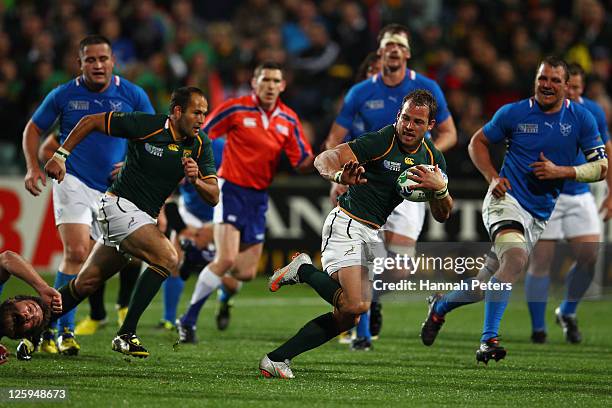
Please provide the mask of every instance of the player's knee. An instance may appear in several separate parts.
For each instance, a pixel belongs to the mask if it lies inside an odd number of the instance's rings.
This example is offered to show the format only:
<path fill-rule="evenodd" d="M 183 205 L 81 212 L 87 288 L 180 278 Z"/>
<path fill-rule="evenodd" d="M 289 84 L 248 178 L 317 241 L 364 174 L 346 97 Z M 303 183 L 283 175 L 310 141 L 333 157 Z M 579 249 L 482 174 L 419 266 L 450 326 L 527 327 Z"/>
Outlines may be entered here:
<path fill-rule="evenodd" d="M 234 257 L 224 256 L 219 256 L 213 261 L 217 268 L 221 270 L 226 272 L 229 271 L 234 268 L 235 264 L 235 259 Z"/>
<path fill-rule="evenodd" d="M 526 270 L 529 260 L 527 251 L 520 248 L 513 248 L 506 251 L 503 256 L 500 269 L 503 270 L 504 274 L 509 274 L 516 278 L 524 271 Z"/>
<path fill-rule="evenodd" d="M 363 313 L 367 312 L 369 309 L 369 302 L 359 301 L 361 302 L 348 302 L 342 305 L 342 311 L 347 314 L 355 316 L 357 317 L 356 324 L 359 320 L 358 317 Z"/>
<path fill-rule="evenodd" d="M 159 265 L 171 271 L 178 268 L 179 259 L 177 251 L 170 245 L 169 245 L 160 251 L 150 260 L 152 264 Z"/>
<path fill-rule="evenodd" d="M 87 245 L 83 244 L 67 245 L 65 247 L 65 257 L 67 262 L 74 264 L 83 264 L 87 258 L 89 254 L 89 242 Z"/>
<path fill-rule="evenodd" d="M 85 297 L 89 296 L 95 292 L 100 288 L 103 283 L 103 278 L 98 274 L 91 273 L 87 274 L 82 274 L 77 277 L 75 283 L 75 287 L 78 293 L 81 297 Z"/>
<path fill-rule="evenodd" d="M 576 260 L 577 264 L 589 267 L 595 264 L 597 260 L 598 252 L 598 244 L 593 243 L 589 243 L 582 246 L 576 255 Z"/>

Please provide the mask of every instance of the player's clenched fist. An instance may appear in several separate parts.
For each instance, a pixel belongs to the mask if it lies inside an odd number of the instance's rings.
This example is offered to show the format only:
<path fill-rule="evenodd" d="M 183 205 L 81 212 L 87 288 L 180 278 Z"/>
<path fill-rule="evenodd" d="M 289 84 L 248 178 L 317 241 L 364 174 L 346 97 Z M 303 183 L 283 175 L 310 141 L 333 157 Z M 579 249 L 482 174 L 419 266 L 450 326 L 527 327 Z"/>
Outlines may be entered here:
<path fill-rule="evenodd" d="M 183 158 L 182 161 L 182 165 L 183 163 L 185 177 L 192 183 L 195 183 L 198 177 L 199 172 L 199 168 L 196 162 L 191 158 Z"/>
<path fill-rule="evenodd" d="M 66 171 L 65 161 L 58 160 L 54 155 L 45 165 L 45 173 L 50 177 L 57 180 L 59 182 L 63 181 Z"/>

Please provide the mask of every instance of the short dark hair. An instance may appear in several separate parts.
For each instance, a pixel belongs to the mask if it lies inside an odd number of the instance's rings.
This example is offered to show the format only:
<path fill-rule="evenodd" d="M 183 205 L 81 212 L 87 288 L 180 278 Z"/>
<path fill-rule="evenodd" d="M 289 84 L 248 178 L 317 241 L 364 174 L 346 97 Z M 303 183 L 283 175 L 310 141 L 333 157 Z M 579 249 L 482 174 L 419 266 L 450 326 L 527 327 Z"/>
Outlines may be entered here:
<path fill-rule="evenodd" d="M 190 86 L 192 87 L 181 87 L 174 90 L 171 96 L 170 107 L 170 113 L 172 113 L 175 107 L 178 106 L 180 107 L 182 111 L 185 111 L 191 100 L 192 94 L 196 94 L 205 97 L 204 92 L 199 88 Z"/>
<path fill-rule="evenodd" d="M 20 295 L 8 299 L 0 305 L 0 337 L 5 336 L 14 339 L 27 338 L 31 340 L 37 339 L 42 331 L 47 327 L 51 317 L 51 309 L 44 303 L 40 297 Z M 43 312 L 43 318 L 40 326 L 35 327 L 28 331 L 24 331 L 22 318 L 17 309 L 16 303 L 24 300 L 32 300 L 38 303 Z"/>
<path fill-rule="evenodd" d="M 561 67 L 563 67 L 565 74 L 565 81 L 566 83 L 569 79 L 569 70 L 568 65 L 563 59 L 556 56 L 546 56 L 541 62 L 538 66 L 538 70 L 541 65 L 548 65 L 554 68 Z"/>
<path fill-rule="evenodd" d="M 359 82 L 367 79 L 370 67 L 381 58 L 378 53 L 373 51 L 368 54 L 362 62 L 358 68 L 357 73 L 355 77 L 355 82 Z"/>
<path fill-rule="evenodd" d="M 584 84 L 586 78 L 586 74 L 584 70 L 580 64 L 576 63 L 572 63 L 568 65 L 568 71 L 570 76 L 578 75 L 580 76 L 583 83 Z"/>
<path fill-rule="evenodd" d="M 97 34 L 93 34 L 95 35 L 89 35 L 85 37 L 80 41 L 79 46 L 79 53 L 83 53 L 85 47 L 90 45 L 101 44 L 106 44 L 112 49 L 111 43 L 107 37 Z"/>
<path fill-rule="evenodd" d="M 282 73 L 283 69 L 282 66 L 278 63 L 271 61 L 266 61 L 256 66 L 254 70 L 254 74 L 253 75 L 255 78 L 259 76 L 264 69 L 280 70 Z"/>
<path fill-rule="evenodd" d="M 410 37 L 410 33 L 409 28 L 405 26 L 397 23 L 393 23 L 385 26 L 379 31 L 377 38 L 377 45 L 379 46 L 382 39 L 387 32 L 394 34 L 405 34 L 407 38 L 409 44 Z"/>
<path fill-rule="evenodd" d="M 402 103 L 399 114 L 400 114 L 405 105 L 408 101 L 412 102 L 415 106 L 424 106 L 428 107 L 429 111 L 428 120 L 431 122 L 435 117 L 437 110 L 437 102 L 432 93 L 427 90 L 422 89 L 418 89 L 411 92 L 404 97 Z"/>

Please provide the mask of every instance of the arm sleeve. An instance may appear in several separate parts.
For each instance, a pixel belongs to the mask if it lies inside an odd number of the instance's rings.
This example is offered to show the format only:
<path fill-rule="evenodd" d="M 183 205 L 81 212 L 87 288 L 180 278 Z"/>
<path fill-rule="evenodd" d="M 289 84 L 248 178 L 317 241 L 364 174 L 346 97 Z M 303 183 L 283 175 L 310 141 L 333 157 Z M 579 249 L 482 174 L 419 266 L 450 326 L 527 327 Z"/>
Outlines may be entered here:
<path fill-rule="evenodd" d="M 442 172 L 447 173 L 447 167 L 444 155 L 438 150 L 436 148 L 434 151 L 434 159 L 439 168 Z"/>
<path fill-rule="evenodd" d="M 365 134 L 359 138 L 348 143 L 348 145 L 351 149 L 360 163 L 376 160 L 385 156 L 392 148 L 394 141 L 394 132 L 372 132 Z"/>
<path fill-rule="evenodd" d="M 155 111 L 146 92 L 141 87 L 137 87 L 137 94 L 138 102 L 136 105 L 136 111 L 145 112 L 145 113 L 154 114 Z"/>
<path fill-rule="evenodd" d="M 431 91 L 436 101 L 437 105 L 437 109 L 435 119 L 437 124 L 444 122 L 450 116 L 450 112 L 448 108 L 447 102 L 443 93 L 439 85 L 435 81 L 431 81 Z"/>
<path fill-rule="evenodd" d="M 591 113 L 585 109 L 582 110 L 583 118 L 581 121 L 581 125 L 579 139 L 579 144 L 588 162 L 591 155 L 592 150 L 598 148 L 605 152 L 604 145 L 600 136 L 595 119 Z"/>
<path fill-rule="evenodd" d="M 56 119 L 60 114 L 60 108 L 57 102 L 58 88 L 55 88 L 46 96 L 40 106 L 35 111 L 32 117 L 34 124 L 44 132 L 48 130 L 52 126 Z"/>
<path fill-rule="evenodd" d="M 511 105 L 504 105 L 498 110 L 490 121 L 484 125 L 483 130 L 484 135 L 490 142 L 494 143 L 498 143 L 504 140 L 506 136 L 510 134 L 511 128 L 508 124 L 510 123 L 509 117 L 510 113 L 510 109 Z"/>
<path fill-rule="evenodd" d="M 135 140 L 140 139 L 145 139 L 158 133 L 164 130 L 164 120 L 162 115 L 154 115 L 138 112 L 107 112 L 105 116 L 105 133 L 108 135 L 122 138 Z"/>
<path fill-rule="evenodd" d="M 284 147 L 284 150 L 292 166 L 295 167 L 302 163 L 303 160 L 312 155 L 312 150 L 310 144 L 305 138 L 301 124 L 298 118 L 296 118 L 296 123 L 291 131 L 291 133 L 286 139 Z"/>
<path fill-rule="evenodd" d="M 595 103 L 593 109 L 592 113 L 596 121 L 598 130 L 599 130 L 599 134 L 604 144 L 609 140 L 610 140 L 610 136 L 606 119 L 605 113 L 599 105 Z"/>
<path fill-rule="evenodd" d="M 335 121 L 339 125 L 346 129 L 351 129 L 353 121 L 358 113 L 358 99 L 356 94 L 355 87 L 352 87 L 345 96 L 342 107 Z"/>
<path fill-rule="evenodd" d="M 232 115 L 236 110 L 236 108 L 231 100 L 222 104 L 213 110 L 208 116 L 205 121 L 203 129 L 210 139 L 214 139 L 227 134 L 232 125 Z"/>
<path fill-rule="evenodd" d="M 198 157 L 199 177 L 201 179 L 205 179 L 213 177 L 217 178 L 216 177 L 216 170 L 215 163 L 211 141 L 206 135 L 201 132 L 200 131 L 201 147 L 202 150 Z"/>

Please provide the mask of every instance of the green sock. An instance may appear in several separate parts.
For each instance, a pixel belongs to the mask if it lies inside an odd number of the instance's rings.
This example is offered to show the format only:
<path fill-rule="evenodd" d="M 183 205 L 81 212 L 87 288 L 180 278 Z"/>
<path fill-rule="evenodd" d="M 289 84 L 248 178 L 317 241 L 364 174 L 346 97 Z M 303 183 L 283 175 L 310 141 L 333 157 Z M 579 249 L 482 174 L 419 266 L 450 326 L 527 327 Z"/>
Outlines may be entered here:
<path fill-rule="evenodd" d="M 76 291 L 74 287 L 74 283 L 76 279 L 72 279 L 70 282 L 59 289 L 58 290 L 61 295 L 62 301 L 62 313 L 58 315 L 53 314 L 53 318 L 58 318 L 66 314 L 73 309 L 80 303 L 85 299 L 76 293 Z"/>
<path fill-rule="evenodd" d="M 128 311 L 122 326 L 117 333 L 119 335 L 130 333 L 135 333 L 138 322 L 141 316 L 149 305 L 159 290 L 163 282 L 171 274 L 168 270 L 158 265 L 150 265 L 140 276 L 134 288 L 135 295 L 131 298 L 128 308 Z"/>
<path fill-rule="evenodd" d="M 336 337 L 341 332 L 337 327 L 336 323 L 333 317 L 333 313 L 329 312 L 318 317 L 312 320 L 299 330 L 297 334 L 271 353 L 267 353 L 271 361 L 283 361 L 287 359 L 291 360 L 294 357 L 304 352 L 317 347 Z"/>
<path fill-rule="evenodd" d="M 120 279 L 120 283 L 117 301 L 117 305 L 121 308 L 128 306 L 136 283 L 138 279 L 140 272 L 141 267 L 140 263 L 136 263 L 130 262 L 119 272 Z"/>
<path fill-rule="evenodd" d="M 326 301 L 335 307 L 336 305 L 337 299 L 341 292 L 341 286 L 326 273 L 319 270 L 310 264 L 302 264 L 298 270 L 298 274 L 300 281 L 308 284 Z"/>

